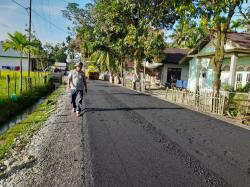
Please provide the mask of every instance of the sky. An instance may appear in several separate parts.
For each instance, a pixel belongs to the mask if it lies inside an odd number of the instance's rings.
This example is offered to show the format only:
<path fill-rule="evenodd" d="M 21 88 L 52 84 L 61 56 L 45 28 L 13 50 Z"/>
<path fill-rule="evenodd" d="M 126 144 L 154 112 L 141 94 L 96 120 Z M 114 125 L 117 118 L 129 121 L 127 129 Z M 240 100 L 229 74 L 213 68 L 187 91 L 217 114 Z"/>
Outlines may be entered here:
<path fill-rule="evenodd" d="M 91 0 L 32 0 L 32 9 L 34 10 L 32 13 L 32 30 L 35 31 L 35 35 L 44 43 L 48 42 L 51 43 L 62 43 L 69 34 L 67 27 L 72 25 L 67 19 L 62 16 L 61 10 L 65 9 L 69 2 L 74 2 L 79 4 L 83 6 L 87 3 L 91 3 Z M 0 41 L 7 40 L 7 33 L 13 33 L 16 31 L 20 31 L 24 33 L 24 29 L 27 28 L 29 21 L 29 16 L 28 12 L 24 8 L 29 7 L 29 0 L 14 0 L 22 6 L 16 5 L 12 0 L 0 0 Z M 39 15 L 35 14 L 36 11 Z"/>

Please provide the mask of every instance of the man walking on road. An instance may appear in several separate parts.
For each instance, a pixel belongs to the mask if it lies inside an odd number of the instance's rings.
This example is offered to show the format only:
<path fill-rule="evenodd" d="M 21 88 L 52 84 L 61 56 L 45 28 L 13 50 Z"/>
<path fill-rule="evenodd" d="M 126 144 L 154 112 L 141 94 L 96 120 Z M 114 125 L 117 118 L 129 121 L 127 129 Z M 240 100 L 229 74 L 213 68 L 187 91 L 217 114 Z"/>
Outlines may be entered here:
<path fill-rule="evenodd" d="M 68 84 L 67 88 L 70 89 L 71 93 L 71 102 L 73 106 L 72 112 L 76 112 L 78 117 L 79 116 L 80 116 L 82 109 L 83 96 L 83 92 L 84 90 L 86 94 L 87 92 L 87 84 L 85 75 L 83 71 L 82 72 L 83 63 L 81 62 L 76 64 L 76 69 L 71 71 L 69 74 L 68 79 Z"/>

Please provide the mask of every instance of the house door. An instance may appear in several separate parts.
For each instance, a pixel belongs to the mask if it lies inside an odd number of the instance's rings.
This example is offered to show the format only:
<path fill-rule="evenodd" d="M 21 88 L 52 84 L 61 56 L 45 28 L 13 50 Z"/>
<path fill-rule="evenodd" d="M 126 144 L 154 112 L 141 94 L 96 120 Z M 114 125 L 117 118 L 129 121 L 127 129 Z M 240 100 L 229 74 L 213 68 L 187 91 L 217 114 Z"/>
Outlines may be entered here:
<path fill-rule="evenodd" d="M 167 83 L 176 83 L 177 80 L 181 80 L 181 68 L 168 68 L 167 73 Z"/>

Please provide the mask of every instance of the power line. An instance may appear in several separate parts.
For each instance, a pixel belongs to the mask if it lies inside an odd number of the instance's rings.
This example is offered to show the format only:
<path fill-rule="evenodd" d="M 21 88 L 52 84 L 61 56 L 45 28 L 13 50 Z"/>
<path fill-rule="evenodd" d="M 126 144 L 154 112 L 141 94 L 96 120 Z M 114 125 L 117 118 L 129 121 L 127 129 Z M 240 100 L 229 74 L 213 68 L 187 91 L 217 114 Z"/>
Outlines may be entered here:
<path fill-rule="evenodd" d="M 26 10 L 29 8 L 27 7 L 26 7 L 14 0 L 11 0 L 12 2 L 25 9 Z"/>
<path fill-rule="evenodd" d="M 63 32 L 65 32 L 65 30 L 56 25 L 49 20 L 42 16 L 37 12 L 33 9 L 30 10 L 33 12 L 42 19 L 46 22 L 48 23 L 57 29 Z M 11 0 L 12 2 L 23 8 L 28 12 L 29 7 L 26 7 L 14 0 Z"/>
<path fill-rule="evenodd" d="M 39 13 L 32 9 L 32 10 L 35 14 L 41 18 L 46 22 L 50 24 L 59 30 L 63 32 L 65 32 L 65 30 L 56 25 L 46 18 L 40 15 Z"/>

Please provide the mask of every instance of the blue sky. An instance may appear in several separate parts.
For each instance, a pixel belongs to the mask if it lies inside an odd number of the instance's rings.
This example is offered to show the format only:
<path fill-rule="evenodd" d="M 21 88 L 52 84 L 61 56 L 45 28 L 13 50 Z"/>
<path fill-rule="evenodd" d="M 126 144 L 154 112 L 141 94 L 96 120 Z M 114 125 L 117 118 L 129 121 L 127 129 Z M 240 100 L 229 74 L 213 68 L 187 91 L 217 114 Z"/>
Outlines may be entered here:
<path fill-rule="evenodd" d="M 33 12 L 32 13 L 32 26 L 36 36 L 44 43 L 46 42 L 55 43 L 61 42 L 65 39 L 68 34 L 67 27 L 71 25 L 69 21 L 63 17 L 61 11 L 67 6 L 68 2 L 75 2 L 83 6 L 85 4 L 91 2 L 91 0 L 32 0 L 33 5 L 32 6 L 35 11 L 40 14 L 43 18 L 40 17 Z M 7 39 L 7 34 L 8 32 L 12 33 L 16 31 L 24 32 L 24 30 L 27 26 L 29 17 L 27 11 L 23 8 L 12 2 L 12 0 L 0 0 L 0 41 Z M 14 0 L 25 7 L 29 7 L 29 0 Z M 56 27 L 53 26 L 44 20 L 48 20 L 53 23 Z"/>

